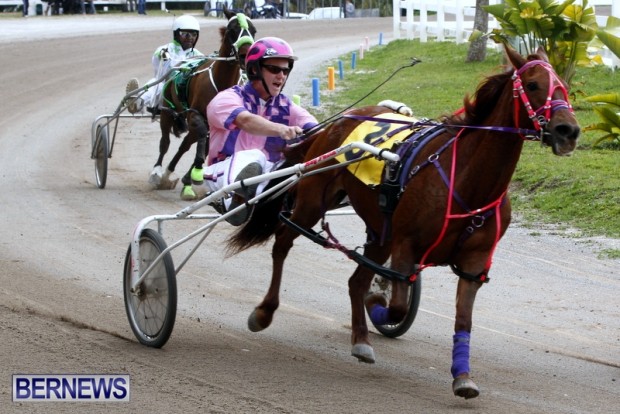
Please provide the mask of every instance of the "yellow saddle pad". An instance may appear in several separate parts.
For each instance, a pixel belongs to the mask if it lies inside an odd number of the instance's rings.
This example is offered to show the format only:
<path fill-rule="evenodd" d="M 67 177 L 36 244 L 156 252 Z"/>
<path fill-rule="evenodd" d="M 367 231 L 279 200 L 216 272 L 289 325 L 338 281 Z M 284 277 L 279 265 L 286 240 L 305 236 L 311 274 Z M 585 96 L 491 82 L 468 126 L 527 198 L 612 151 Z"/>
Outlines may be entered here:
<path fill-rule="evenodd" d="M 383 148 L 390 149 L 396 142 L 400 142 L 411 134 L 412 130 L 408 129 L 398 132 L 391 136 L 387 136 L 390 132 L 403 127 L 402 123 L 389 122 L 392 120 L 404 121 L 414 123 L 418 121 L 418 119 L 394 113 L 384 113 L 372 117 L 377 118 L 385 119 L 385 121 L 363 121 L 352 131 L 342 144 L 343 146 L 353 142 L 361 141 L 379 148 Z M 347 166 L 347 169 L 361 181 L 368 185 L 376 185 L 380 184 L 384 161 L 374 157 L 370 157 L 361 161 L 353 163 Z M 365 151 L 359 150 L 355 150 L 340 155 L 336 157 L 337 161 L 342 163 L 361 158 L 365 155 L 369 155 Z"/>

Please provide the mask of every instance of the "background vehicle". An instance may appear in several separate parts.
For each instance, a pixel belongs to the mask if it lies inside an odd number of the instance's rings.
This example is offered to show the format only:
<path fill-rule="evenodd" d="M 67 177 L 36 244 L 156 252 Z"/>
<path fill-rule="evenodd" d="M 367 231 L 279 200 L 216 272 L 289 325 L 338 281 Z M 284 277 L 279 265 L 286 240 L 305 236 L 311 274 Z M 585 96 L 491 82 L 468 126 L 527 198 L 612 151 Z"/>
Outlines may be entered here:
<path fill-rule="evenodd" d="M 308 19 L 335 19 L 344 18 L 344 13 L 340 7 L 319 7 L 321 8 L 316 8 L 311 11 L 308 15 Z"/>
<path fill-rule="evenodd" d="M 278 4 L 274 2 L 261 0 L 257 1 L 252 0 L 248 1 L 244 4 L 243 10 L 246 15 L 251 18 L 280 19 L 282 18 L 282 3 Z"/>

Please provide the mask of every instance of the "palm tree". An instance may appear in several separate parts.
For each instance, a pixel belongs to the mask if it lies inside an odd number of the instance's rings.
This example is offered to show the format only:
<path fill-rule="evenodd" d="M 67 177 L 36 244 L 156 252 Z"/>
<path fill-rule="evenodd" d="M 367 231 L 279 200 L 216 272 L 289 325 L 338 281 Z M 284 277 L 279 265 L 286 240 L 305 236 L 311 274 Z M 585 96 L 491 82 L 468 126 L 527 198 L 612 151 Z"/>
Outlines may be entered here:
<path fill-rule="evenodd" d="M 488 14 L 484 7 L 489 5 L 489 0 L 476 0 L 476 10 L 474 20 L 474 32 L 487 33 L 488 29 Z M 477 38 L 471 41 L 468 52 L 467 58 L 466 62 L 479 61 L 484 61 L 486 54 L 486 50 L 487 36 L 478 36 Z"/>

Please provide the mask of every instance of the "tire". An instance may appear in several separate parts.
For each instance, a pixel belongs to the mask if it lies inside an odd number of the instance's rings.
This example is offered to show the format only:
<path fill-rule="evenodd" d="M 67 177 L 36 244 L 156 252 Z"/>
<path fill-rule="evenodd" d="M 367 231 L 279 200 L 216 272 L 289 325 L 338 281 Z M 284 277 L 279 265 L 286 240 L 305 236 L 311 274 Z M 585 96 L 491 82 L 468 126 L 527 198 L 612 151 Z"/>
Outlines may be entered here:
<path fill-rule="evenodd" d="M 105 188 L 107 178 L 107 174 L 109 154 L 109 149 L 108 130 L 107 126 L 97 126 L 97 131 L 94 145 L 95 167 L 95 174 L 97 186 L 101 189 Z"/>
<path fill-rule="evenodd" d="M 160 348 L 165 345 L 172 333 L 175 321 L 177 305 L 177 290 L 175 272 L 172 256 L 168 252 L 138 287 L 136 292 L 131 292 L 131 244 L 126 255 L 124 267 L 124 295 L 127 317 L 132 330 L 140 343 L 153 348 Z M 144 229 L 140 237 L 140 251 L 141 271 L 146 270 L 151 263 L 166 249 L 166 244 L 162 237 L 153 229 Z"/>
<path fill-rule="evenodd" d="M 415 282 L 408 287 L 408 310 L 406 316 L 399 324 L 379 325 L 373 324 L 378 331 L 386 337 L 395 338 L 400 336 L 406 333 L 414 322 L 419 307 L 421 290 L 421 274 L 419 274 Z M 387 298 L 388 302 L 391 298 L 391 282 L 381 276 L 375 275 L 368 293 L 374 293 L 378 292 L 383 294 Z M 368 314 L 369 309 L 366 309 Z"/>

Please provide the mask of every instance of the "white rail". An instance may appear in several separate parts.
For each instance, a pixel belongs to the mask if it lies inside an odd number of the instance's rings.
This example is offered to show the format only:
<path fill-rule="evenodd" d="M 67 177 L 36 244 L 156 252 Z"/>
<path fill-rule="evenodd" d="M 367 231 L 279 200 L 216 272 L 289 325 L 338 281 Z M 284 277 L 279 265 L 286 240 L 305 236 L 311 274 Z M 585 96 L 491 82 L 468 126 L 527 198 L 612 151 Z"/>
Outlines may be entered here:
<path fill-rule="evenodd" d="M 466 42 L 473 29 L 473 18 L 475 14 L 476 0 L 393 0 L 393 27 L 395 39 L 401 38 L 403 31 L 407 39 L 414 39 L 417 34 L 421 42 L 426 42 L 430 36 L 440 41 L 451 39 L 459 43 Z M 587 5 L 597 7 L 604 6 L 611 7 L 610 16 L 620 17 L 620 0 L 589 0 Z M 489 29 L 498 27 L 498 23 L 489 15 Z M 596 20 L 602 25 L 607 20 L 606 16 L 602 16 Z M 490 0 L 488 4 L 499 4 L 501 0 Z M 429 12 L 434 12 L 435 14 L 429 20 Z M 405 20 L 402 19 L 402 10 L 405 10 Z M 419 16 L 417 19 L 414 12 L 419 10 Z M 580 4 L 579 0 L 575 3 Z"/>
<path fill-rule="evenodd" d="M 426 42 L 429 36 L 441 41 L 448 39 L 453 39 L 458 43 L 465 42 L 473 30 L 473 18 L 475 14 L 476 0 L 393 0 L 393 8 L 394 12 L 393 19 L 394 38 L 401 38 L 401 31 L 405 30 L 407 39 L 414 39 L 416 33 L 422 42 Z M 490 16 L 488 27 L 492 28 L 497 23 Z M 404 23 L 401 18 L 402 10 L 406 10 Z M 417 20 L 414 14 L 415 9 L 419 11 L 419 16 Z M 496 4 L 500 0 L 490 0 L 490 4 Z M 435 12 L 429 20 L 429 12 Z"/>
<path fill-rule="evenodd" d="M 417 36 L 421 42 L 427 42 L 430 36 L 438 41 L 453 40 L 457 43 L 466 42 L 473 30 L 473 20 L 476 8 L 476 0 L 393 0 L 393 27 L 395 39 L 401 38 L 404 31 L 406 39 L 413 39 Z M 620 18 L 620 0 L 589 0 L 588 5 L 596 8 L 606 7 L 605 15 L 597 14 L 597 22 L 600 27 L 605 27 L 609 15 Z M 599 51 L 604 64 L 613 68 L 620 66 L 620 59 L 613 54 L 606 47 Z M 493 17 L 489 15 L 489 30 L 499 27 L 498 23 Z M 501 0 L 490 0 L 488 4 L 498 4 Z M 405 17 L 404 22 L 401 14 L 405 9 Z M 419 17 L 415 17 L 415 11 L 419 11 Z M 576 4 L 581 4 L 580 0 L 576 0 Z M 433 13 L 429 17 L 429 11 Z"/>

